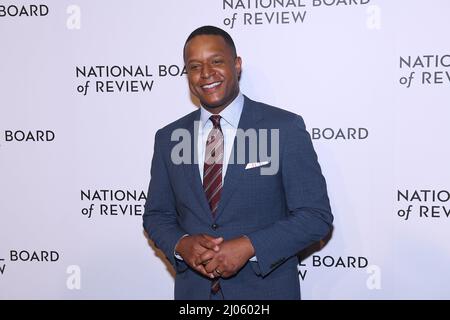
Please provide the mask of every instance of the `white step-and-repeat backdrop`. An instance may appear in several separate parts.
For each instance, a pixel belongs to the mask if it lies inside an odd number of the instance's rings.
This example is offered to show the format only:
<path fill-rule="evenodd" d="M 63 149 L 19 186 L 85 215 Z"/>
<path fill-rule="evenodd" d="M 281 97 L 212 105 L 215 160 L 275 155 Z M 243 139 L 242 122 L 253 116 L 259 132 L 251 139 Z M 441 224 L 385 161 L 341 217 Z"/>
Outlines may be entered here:
<path fill-rule="evenodd" d="M 221 0 L 49 1 L 1 1 L 0 9 L 0 299 L 173 299 L 173 271 L 157 249 L 146 239 L 142 227 L 142 216 L 150 174 L 154 135 L 158 129 L 195 109 L 183 70 L 182 49 L 187 35 L 198 26 L 209 24 L 225 28 L 232 36 L 243 61 L 242 92 L 252 98 L 301 114 L 311 135 L 326 179 L 335 220 L 333 233 L 320 250 L 304 251 L 298 267 L 303 299 L 450 299 L 450 224 L 450 126 L 450 81 L 449 2 L 445 0 Z"/>

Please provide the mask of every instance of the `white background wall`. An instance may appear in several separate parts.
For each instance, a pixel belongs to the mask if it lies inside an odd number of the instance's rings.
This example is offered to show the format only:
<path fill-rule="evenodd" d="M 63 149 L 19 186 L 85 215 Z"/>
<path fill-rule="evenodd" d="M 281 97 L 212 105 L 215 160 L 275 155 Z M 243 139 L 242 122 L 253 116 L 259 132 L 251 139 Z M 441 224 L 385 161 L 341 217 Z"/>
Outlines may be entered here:
<path fill-rule="evenodd" d="M 243 61 L 242 92 L 252 98 L 301 114 L 310 133 L 328 128 L 345 132 L 350 128 L 367 130 L 368 136 L 362 139 L 312 137 L 326 179 L 335 220 L 332 237 L 322 250 L 313 253 L 299 265 L 303 299 L 448 299 L 450 295 L 450 242 L 448 238 L 450 173 L 448 166 L 449 150 L 450 46 L 448 40 L 450 3 L 444 0 L 422 1 L 357 0 L 357 6 L 349 1 L 318 0 L 286 1 L 282 7 L 269 0 L 231 1 L 235 8 L 229 8 L 223 0 L 157 1 L 77 1 L 14 1 L 14 6 L 25 11 L 17 15 L 12 3 L 0 5 L 0 299 L 173 299 L 173 279 L 162 255 L 148 244 L 141 227 L 144 199 L 81 199 L 81 192 L 108 191 L 146 193 L 156 130 L 196 108 L 191 101 L 185 76 L 159 76 L 159 65 L 183 67 L 182 48 L 187 35 L 198 26 L 210 24 L 225 28 L 232 36 Z M 76 68 L 99 66 L 147 66 L 153 77 L 76 77 Z M 96 81 L 153 81 L 152 91 L 102 93 L 95 90 Z M 51 132 L 48 141 L 20 141 L 20 133 L 11 141 L 9 132 L 31 132 L 35 140 L 38 130 Z M 100 205 L 139 209 L 134 214 L 100 215 Z M 444 56 L 443 65 L 426 65 L 425 55 Z M 42 5 L 42 15 L 30 16 L 30 5 Z M 427 72 L 437 76 L 432 83 L 422 83 L 422 75 Z M 400 57 L 416 61 L 415 67 L 400 66 Z M 53 252 L 54 261 L 42 261 L 41 252 Z M 249 15 L 260 18 L 259 25 L 244 23 Z M 436 191 L 440 197 L 433 199 L 420 190 Z M 291 12 L 304 16 L 303 22 L 293 20 Z M 275 23 L 277 14 L 285 17 L 287 23 Z M 398 197 L 398 191 L 409 192 L 408 200 Z M 348 259 L 360 259 L 361 265 L 349 265 Z M 91 218 L 81 213 L 92 206 Z M 398 213 L 409 208 L 411 214 L 401 217 Z M 87 94 L 77 92 L 85 87 L 88 80 Z M 429 210 L 426 218 L 419 210 Z M 235 16 L 234 24 L 224 25 Z M 15 252 L 23 252 L 17 260 Z"/>

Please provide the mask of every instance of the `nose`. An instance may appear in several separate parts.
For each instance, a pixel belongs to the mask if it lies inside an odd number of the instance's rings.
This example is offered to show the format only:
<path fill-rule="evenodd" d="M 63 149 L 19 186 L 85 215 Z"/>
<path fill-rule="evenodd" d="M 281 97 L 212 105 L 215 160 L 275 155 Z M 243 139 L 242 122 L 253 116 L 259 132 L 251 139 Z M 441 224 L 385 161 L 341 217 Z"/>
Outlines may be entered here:
<path fill-rule="evenodd" d="M 210 77 L 210 76 L 214 74 L 214 70 L 212 68 L 211 69 L 209 65 L 205 64 L 202 68 L 201 73 L 201 77 L 206 79 Z"/>

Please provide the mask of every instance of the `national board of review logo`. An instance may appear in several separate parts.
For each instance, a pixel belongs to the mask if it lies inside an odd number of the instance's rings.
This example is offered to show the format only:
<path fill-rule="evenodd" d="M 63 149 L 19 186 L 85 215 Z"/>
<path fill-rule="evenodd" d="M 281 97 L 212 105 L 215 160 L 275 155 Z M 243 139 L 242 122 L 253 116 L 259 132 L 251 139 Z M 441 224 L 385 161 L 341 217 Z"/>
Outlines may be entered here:
<path fill-rule="evenodd" d="M 60 256 L 57 251 L 53 251 L 43 250 L 39 251 L 17 250 L 10 250 L 10 261 L 13 262 L 54 262 L 58 261 Z"/>
<path fill-rule="evenodd" d="M 0 17 L 38 17 L 47 16 L 49 12 L 49 9 L 47 5 L 39 4 L 40 5 L 34 4 L 29 5 L 0 5 Z"/>

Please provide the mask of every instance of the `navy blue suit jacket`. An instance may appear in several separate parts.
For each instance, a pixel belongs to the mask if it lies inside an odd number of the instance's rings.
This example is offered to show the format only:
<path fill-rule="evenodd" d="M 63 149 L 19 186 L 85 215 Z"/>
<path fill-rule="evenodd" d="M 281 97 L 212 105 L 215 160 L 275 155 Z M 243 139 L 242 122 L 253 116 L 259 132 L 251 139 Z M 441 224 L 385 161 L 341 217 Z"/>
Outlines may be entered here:
<path fill-rule="evenodd" d="M 213 218 L 204 193 L 197 163 L 193 163 L 196 142 L 194 138 L 194 122 L 200 120 L 200 110 L 195 111 L 161 129 L 156 133 L 150 183 L 143 221 L 144 228 L 157 247 L 162 250 L 175 269 L 175 299 L 209 299 L 211 281 L 174 257 L 174 247 L 184 234 L 208 234 L 214 237 L 222 237 L 226 240 L 245 235 L 250 239 L 256 252 L 257 262 L 249 262 L 233 277 L 221 280 L 221 286 L 225 299 L 300 299 L 300 289 L 296 253 L 327 235 L 333 221 L 325 182 L 311 140 L 301 117 L 293 113 L 251 100 L 246 97 L 239 125 L 240 129 L 279 129 L 279 170 L 274 175 L 261 175 L 261 167 L 245 169 L 247 163 L 252 162 L 247 139 L 244 164 L 236 159 L 237 142 L 235 138 L 231 157 L 236 157 L 227 167 L 221 198 L 215 219 Z M 182 156 L 190 157 L 190 163 L 174 164 L 171 160 L 172 148 L 181 141 L 171 141 L 172 132 L 180 128 L 188 130 L 192 136 L 191 150 Z M 256 161 L 266 161 L 258 154 Z M 275 141 L 269 140 L 268 151 Z M 269 130 L 267 136 L 272 137 Z M 262 136 L 257 137 L 259 143 Z M 260 143 L 257 147 L 259 153 Z"/>

